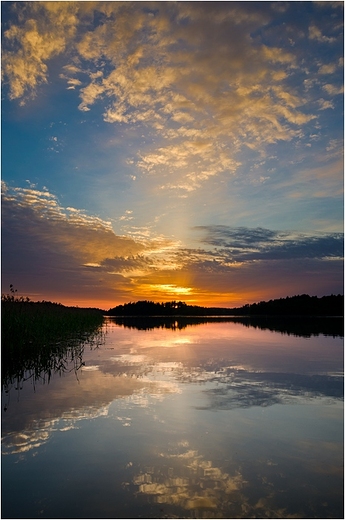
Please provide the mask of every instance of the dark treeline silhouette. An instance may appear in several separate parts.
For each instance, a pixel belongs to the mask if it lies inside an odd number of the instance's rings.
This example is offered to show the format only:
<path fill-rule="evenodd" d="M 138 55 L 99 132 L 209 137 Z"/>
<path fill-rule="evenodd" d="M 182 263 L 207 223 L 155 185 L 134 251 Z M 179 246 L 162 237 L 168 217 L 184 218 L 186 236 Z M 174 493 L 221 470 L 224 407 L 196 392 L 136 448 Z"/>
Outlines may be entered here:
<path fill-rule="evenodd" d="M 143 301 L 131 302 L 111 308 L 105 314 L 109 316 L 220 316 L 240 316 L 263 315 L 327 316 L 344 316 L 344 296 L 339 294 L 320 297 L 303 294 L 301 295 L 289 297 L 256 303 L 234 308 L 222 308 L 212 307 L 192 306 L 180 301 L 176 301 L 161 303 L 156 303 L 148 300 Z"/>
<path fill-rule="evenodd" d="M 344 296 L 340 294 L 320 297 L 321 298 L 304 294 L 296 296 L 256 303 L 239 308 L 232 309 L 235 314 L 258 315 L 275 315 L 332 316 L 344 316 Z"/>
<path fill-rule="evenodd" d="M 195 306 L 190 306 L 183 302 L 179 301 L 178 302 L 174 301 L 162 303 L 157 303 L 145 300 L 143 301 L 132 302 L 117 306 L 109 310 L 105 315 L 114 316 L 181 316 L 190 315 L 201 316 L 205 315 L 206 308 Z"/>
<path fill-rule="evenodd" d="M 288 335 L 304 337 L 308 337 L 317 336 L 321 334 L 334 337 L 344 337 L 343 319 L 340 317 L 308 316 L 291 316 L 254 315 L 252 316 L 223 316 L 221 317 L 179 316 L 113 316 L 108 318 L 113 322 L 126 328 L 141 330 L 152 330 L 156 328 L 175 330 L 181 330 L 191 326 L 195 326 L 210 323 L 228 322 L 241 324 L 246 327 L 252 327 Z"/>

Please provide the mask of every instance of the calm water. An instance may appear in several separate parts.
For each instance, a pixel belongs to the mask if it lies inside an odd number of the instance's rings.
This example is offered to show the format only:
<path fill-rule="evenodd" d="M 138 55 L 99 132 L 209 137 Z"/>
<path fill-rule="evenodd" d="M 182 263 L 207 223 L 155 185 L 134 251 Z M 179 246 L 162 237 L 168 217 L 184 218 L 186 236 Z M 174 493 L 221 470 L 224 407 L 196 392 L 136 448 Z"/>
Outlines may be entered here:
<path fill-rule="evenodd" d="M 152 327 L 147 330 L 122 325 L 109 318 L 104 329 L 104 341 L 99 348 L 85 346 L 82 368 L 54 376 L 48 384 L 36 383 L 29 379 L 18 388 L 13 384 L 3 396 L 2 441 L 2 518 L 343 518 L 343 337 L 323 335 L 300 336 L 224 321 L 172 328 Z"/>

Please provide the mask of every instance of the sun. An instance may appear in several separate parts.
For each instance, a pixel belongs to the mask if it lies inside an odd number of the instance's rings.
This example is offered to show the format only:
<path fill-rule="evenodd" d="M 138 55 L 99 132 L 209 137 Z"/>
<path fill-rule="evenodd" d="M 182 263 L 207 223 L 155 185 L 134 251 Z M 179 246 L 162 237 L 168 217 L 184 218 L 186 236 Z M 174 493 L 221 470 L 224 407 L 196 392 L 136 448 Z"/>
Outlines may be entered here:
<path fill-rule="evenodd" d="M 187 295 L 191 293 L 192 289 L 193 288 L 187 287 L 176 286 L 175 284 L 150 284 L 149 287 L 153 292 L 157 292 L 156 291 L 169 294 L 170 295 Z"/>

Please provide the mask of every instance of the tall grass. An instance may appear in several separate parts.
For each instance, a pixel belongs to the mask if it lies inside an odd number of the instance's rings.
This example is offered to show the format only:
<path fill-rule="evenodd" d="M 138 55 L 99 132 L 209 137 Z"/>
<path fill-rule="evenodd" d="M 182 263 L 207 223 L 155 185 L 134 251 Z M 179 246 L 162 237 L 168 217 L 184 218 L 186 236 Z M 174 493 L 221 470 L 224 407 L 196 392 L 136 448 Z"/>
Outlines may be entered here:
<path fill-rule="evenodd" d="M 35 379 L 42 377 L 50 377 L 52 372 L 63 371 L 72 360 L 75 368 L 82 363 L 82 357 L 83 345 L 87 342 L 98 341 L 103 321 L 103 314 L 101 310 L 88 308 L 66 307 L 58 303 L 46 302 L 32 302 L 27 298 L 15 297 L 12 290 L 12 295 L 3 295 L 1 303 L 1 339 L 2 361 L 2 386 L 6 385 L 15 380 L 20 381 L 28 377 L 27 372 Z"/>

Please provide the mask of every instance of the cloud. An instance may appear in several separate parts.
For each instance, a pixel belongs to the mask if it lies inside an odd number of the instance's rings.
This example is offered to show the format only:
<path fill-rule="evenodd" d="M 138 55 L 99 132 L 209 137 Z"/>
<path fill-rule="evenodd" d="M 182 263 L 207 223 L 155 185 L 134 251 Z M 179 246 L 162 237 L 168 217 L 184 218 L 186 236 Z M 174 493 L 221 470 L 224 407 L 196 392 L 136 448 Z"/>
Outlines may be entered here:
<path fill-rule="evenodd" d="M 314 39 L 320 42 L 325 43 L 334 43 L 336 40 L 336 38 L 323 35 L 320 29 L 314 25 L 309 26 L 309 37 L 310 39 Z"/>
<path fill-rule="evenodd" d="M 331 101 L 325 100 L 322 98 L 318 100 L 319 106 L 320 104 L 320 108 L 319 110 L 333 109 L 335 108 L 333 103 Z"/>
<path fill-rule="evenodd" d="M 47 191 L 39 191 L 34 189 L 18 188 L 10 189 L 6 187 L 3 199 L 3 217 L 6 223 L 13 217 L 11 226 L 13 230 L 24 231 L 26 222 L 30 220 L 30 232 L 34 233 L 43 240 L 49 239 L 52 243 L 74 252 L 81 260 L 98 262 L 106 258 L 111 257 L 120 252 L 124 255 L 133 254 L 143 250 L 143 246 L 131 239 L 115 235 L 112 230 L 111 223 L 94 216 L 87 215 L 84 211 L 69 207 L 63 209 L 55 196 Z"/>
<path fill-rule="evenodd" d="M 330 95 L 339 95 L 344 93 L 344 87 L 342 86 L 335 86 L 331 84 L 327 84 L 323 86 L 323 89 Z"/>
<path fill-rule="evenodd" d="M 134 230 L 132 235 L 122 236 L 114 234 L 111 223 L 72 207 L 63 208 L 54 194 L 32 188 L 10 188 L 4 183 L 2 206 L 2 248 L 6 253 L 2 259 L 4 292 L 11 282 L 20 293 L 35 299 L 57 299 L 64 302 L 68 293 L 69 302 L 81 304 L 92 301 L 107 309 L 119 302 L 142 299 L 166 300 L 181 299 L 191 303 L 212 304 L 213 300 L 230 306 L 264 299 L 263 293 L 273 298 L 306 292 L 321 295 L 331 292 L 342 292 L 343 233 L 306 234 L 257 228 L 219 226 L 197 226 L 193 230 L 197 246 L 192 248 L 163 236 Z"/>
<path fill-rule="evenodd" d="M 312 235 L 288 232 L 281 232 L 264 229 L 233 228 L 226 226 L 199 226 L 194 229 L 203 235 L 199 243 L 205 246 L 199 249 L 179 251 L 179 261 L 184 265 L 180 270 L 180 276 L 184 273 L 185 279 L 189 280 L 199 298 L 211 298 L 218 293 L 220 299 L 237 300 L 240 293 L 242 298 L 254 301 L 304 293 L 319 295 L 342 292 L 343 280 L 343 235 L 339 233 Z"/>
<path fill-rule="evenodd" d="M 32 189 L 10 188 L 4 184 L 2 200 L 2 246 L 6 254 L 3 258 L 3 288 L 12 282 L 20 290 L 25 287 L 29 296 L 53 294 L 60 297 L 70 293 L 72 298 L 88 299 L 97 296 L 98 289 L 109 298 L 119 292 L 128 290 L 130 282 L 120 276 L 102 279 L 96 269 L 89 266 L 99 264 L 108 258 L 120 256 L 125 258 L 139 253 L 145 249 L 145 245 L 130 238 L 116 235 L 112 230 L 111 223 L 74 208 L 63 208 L 55 196 L 47 191 Z"/>
<path fill-rule="evenodd" d="M 320 67 L 319 70 L 319 74 L 324 75 L 332 74 L 336 71 L 337 67 L 337 64 L 333 63 L 328 63 L 330 64 L 325 64 Z"/>
<path fill-rule="evenodd" d="M 2 57 L 2 69 L 9 85 L 9 99 L 23 98 L 28 95 L 35 95 L 39 84 L 47 82 L 48 72 L 47 61 L 63 52 L 66 48 L 68 42 L 74 37 L 78 23 L 76 6 L 72 3 L 63 4 L 58 2 L 44 2 L 21 6 L 17 11 L 17 5 L 12 7 L 18 17 L 18 25 L 11 25 L 4 33 L 4 51 Z"/>
<path fill-rule="evenodd" d="M 150 299 L 150 294 L 160 302 L 162 298 L 159 287 L 163 289 L 168 285 L 180 290 L 179 298 L 192 303 L 200 301 L 211 306 L 213 298 L 225 305 L 237 305 L 233 302 L 255 301 L 277 297 L 305 293 L 321 295 L 332 292 L 337 293 L 342 292 L 343 276 L 343 234 L 308 234 L 272 231 L 265 229 L 232 228 L 227 226 L 199 226 L 193 230 L 202 234 L 199 243 L 202 247 L 190 248 L 181 247 L 171 252 L 169 262 L 174 262 L 175 268 L 171 270 L 163 263 L 155 267 L 154 271 L 148 270 L 135 278 L 138 289 Z"/>
<path fill-rule="evenodd" d="M 269 44 L 251 36 L 270 24 L 276 14 L 275 5 L 255 4 L 221 3 L 215 8 L 208 3 L 158 3 L 154 9 L 152 3 L 97 2 L 97 20 L 93 17 L 95 6 L 92 2 L 41 2 L 15 6 L 18 20 L 5 31 L 3 67 L 4 76 L 9 85 L 10 99 L 23 99 L 27 93 L 36 94 L 38 86 L 47 81 L 51 57 L 63 55 L 62 76 L 66 80 L 68 89 L 78 91 L 80 97 L 79 110 L 89 112 L 102 100 L 104 121 L 113 124 L 123 124 L 142 128 L 153 136 L 154 144 L 142 146 L 134 162 L 144 173 L 159 174 L 161 187 L 191 193 L 209 179 L 224 172 L 234 175 L 242 164 L 239 155 L 245 145 L 263 156 L 268 145 L 282 141 L 289 142 L 302 136 L 304 126 L 317 118 L 317 114 L 310 112 L 309 99 L 290 79 L 301 71 L 306 72 L 306 66 L 292 46 L 288 49 L 274 41 Z M 309 22 L 309 38 L 330 42 L 336 37 L 324 36 L 316 24 Z M 330 74 L 336 70 L 337 64 L 319 63 L 319 74 Z M 331 107 L 333 101 L 327 100 L 322 108 Z M 173 182 L 166 180 L 174 175 Z M 335 94 L 328 88 L 328 95 Z"/>
<path fill-rule="evenodd" d="M 301 169 L 289 178 L 283 180 L 277 185 L 277 189 L 284 190 L 286 198 L 304 198 L 307 202 L 313 199 L 324 198 L 342 200 L 343 194 L 343 174 L 344 170 L 343 159 L 343 141 L 331 139 L 325 144 L 325 148 L 320 151 L 315 151 L 316 166 Z"/>
<path fill-rule="evenodd" d="M 260 228 L 253 229 L 243 228 L 232 228 L 225 226 L 197 226 L 195 229 L 204 233 L 203 243 L 219 248 L 228 254 L 229 260 L 241 262 L 247 260 L 259 260 L 263 259 L 276 260 L 280 259 L 285 260 L 289 260 L 303 258 L 323 259 L 324 258 L 343 258 L 343 234 L 339 233 L 329 234 L 309 235 L 301 233 L 283 232 L 276 231 Z"/>

